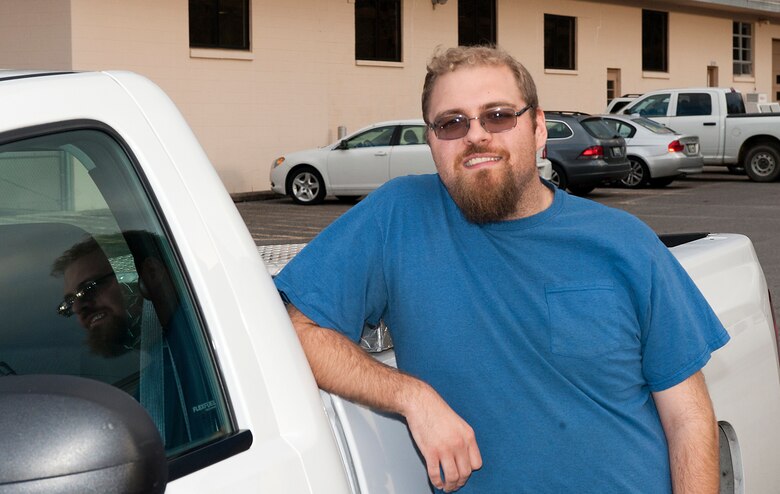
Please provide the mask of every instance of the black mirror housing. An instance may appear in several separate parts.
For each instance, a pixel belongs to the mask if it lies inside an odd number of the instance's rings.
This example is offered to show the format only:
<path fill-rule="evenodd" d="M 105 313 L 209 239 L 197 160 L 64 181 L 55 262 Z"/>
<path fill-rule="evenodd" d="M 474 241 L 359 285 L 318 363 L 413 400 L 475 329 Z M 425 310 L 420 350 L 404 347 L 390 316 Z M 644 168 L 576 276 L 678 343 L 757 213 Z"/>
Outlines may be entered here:
<path fill-rule="evenodd" d="M 107 384 L 80 377 L 59 375 L 0 376 L 0 466 L 0 491 L 4 493 L 45 492 L 49 493 L 88 492 L 161 493 L 165 491 L 168 473 L 165 451 L 157 428 L 144 408 L 128 394 Z"/>

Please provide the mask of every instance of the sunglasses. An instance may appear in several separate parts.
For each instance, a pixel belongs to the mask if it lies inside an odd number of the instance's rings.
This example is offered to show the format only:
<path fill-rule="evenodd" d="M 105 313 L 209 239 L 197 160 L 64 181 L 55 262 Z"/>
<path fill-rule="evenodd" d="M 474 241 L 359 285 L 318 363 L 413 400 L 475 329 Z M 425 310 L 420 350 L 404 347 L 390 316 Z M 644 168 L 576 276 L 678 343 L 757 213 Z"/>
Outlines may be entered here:
<path fill-rule="evenodd" d="M 471 117 L 461 114 L 452 114 L 441 116 L 428 126 L 434 133 L 438 139 L 445 140 L 452 140 L 461 138 L 467 135 L 472 120 L 478 120 L 484 130 L 490 133 L 499 133 L 508 131 L 515 127 L 517 122 L 517 118 L 532 108 L 532 105 L 528 105 L 517 111 L 512 108 L 494 108 L 486 110 L 476 117 Z"/>
<path fill-rule="evenodd" d="M 96 289 L 102 284 L 115 276 L 112 271 L 93 280 L 82 283 L 81 288 L 74 294 L 66 296 L 57 308 L 57 312 L 60 316 L 69 317 L 73 315 L 73 306 L 77 300 L 83 299 L 87 299 L 97 294 Z"/>

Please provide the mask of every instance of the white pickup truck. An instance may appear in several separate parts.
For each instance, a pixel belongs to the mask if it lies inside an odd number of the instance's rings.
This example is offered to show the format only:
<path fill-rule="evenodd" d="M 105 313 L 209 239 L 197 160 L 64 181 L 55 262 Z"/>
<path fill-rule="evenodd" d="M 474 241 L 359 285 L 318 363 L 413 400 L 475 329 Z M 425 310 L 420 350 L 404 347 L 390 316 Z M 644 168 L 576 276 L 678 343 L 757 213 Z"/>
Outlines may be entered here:
<path fill-rule="evenodd" d="M 748 114 L 741 94 L 733 89 L 725 88 L 687 88 L 658 90 L 644 94 L 630 103 L 621 113 L 642 115 L 659 122 L 681 133 L 699 136 L 701 149 L 705 165 L 723 165 L 734 171 L 742 166 L 751 180 L 762 182 L 776 181 L 780 175 L 780 115 L 768 113 Z"/>
<path fill-rule="evenodd" d="M 0 377 L 0 492 L 111 492 L 356 494 L 432 492 L 424 468 L 402 419 L 358 406 L 319 390 L 268 271 L 289 258 L 271 247 L 263 249 L 269 264 L 265 266 L 242 220 L 195 137 L 171 101 L 151 81 L 130 73 L 0 73 Z M 715 353 L 705 370 L 721 429 L 722 493 L 767 493 L 780 486 L 780 385 L 776 336 L 767 286 L 750 240 L 738 234 L 669 237 L 676 255 L 708 298 L 731 335 L 730 344 Z M 391 349 L 376 355 L 391 366 L 395 360 Z M 100 251 L 85 251 L 91 238 Z M 78 278 L 92 267 L 94 274 Z"/>

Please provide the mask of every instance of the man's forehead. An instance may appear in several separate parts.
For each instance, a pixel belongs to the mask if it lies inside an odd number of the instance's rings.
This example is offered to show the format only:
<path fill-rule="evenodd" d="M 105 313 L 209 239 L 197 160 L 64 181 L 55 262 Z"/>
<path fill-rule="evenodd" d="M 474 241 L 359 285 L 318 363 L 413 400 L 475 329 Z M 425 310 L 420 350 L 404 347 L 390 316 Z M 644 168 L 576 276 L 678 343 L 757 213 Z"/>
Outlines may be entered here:
<path fill-rule="evenodd" d="M 431 111 L 436 112 L 460 110 L 467 106 L 471 107 L 475 106 L 484 109 L 498 105 L 515 104 L 521 103 L 523 98 L 514 76 L 509 68 L 503 65 L 479 65 L 461 67 L 441 75 L 434 84 L 431 94 Z"/>
<path fill-rule="evenodd" d="M 72 284 L 76 285 L 91 278 L 95 275 L 104 275 L 112 269 L 110 263 L 102 251 L 96 250 L 91 252 L 73 260 L 64 271 L 63 275 L 66 286 Z"/>

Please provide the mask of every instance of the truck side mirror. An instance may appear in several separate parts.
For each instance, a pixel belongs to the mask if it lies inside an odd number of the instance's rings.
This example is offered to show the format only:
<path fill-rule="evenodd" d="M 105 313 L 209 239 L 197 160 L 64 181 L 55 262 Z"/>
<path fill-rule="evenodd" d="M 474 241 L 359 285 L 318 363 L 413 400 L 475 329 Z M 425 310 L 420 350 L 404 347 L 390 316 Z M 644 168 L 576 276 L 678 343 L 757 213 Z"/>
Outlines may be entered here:
<path fill-rule="evenodd" d="M 0 478 L 0 491 L 10 493 L 21 492 L 135 492 L 164 493 L 169 471 L 164 449 L 157 427 L 143 407 L 128 394 L 110 385 L 81 377 L 61 375 L 0 376 L 0 450 L 0 463 L 3 467 L 3 474 Z"/>

